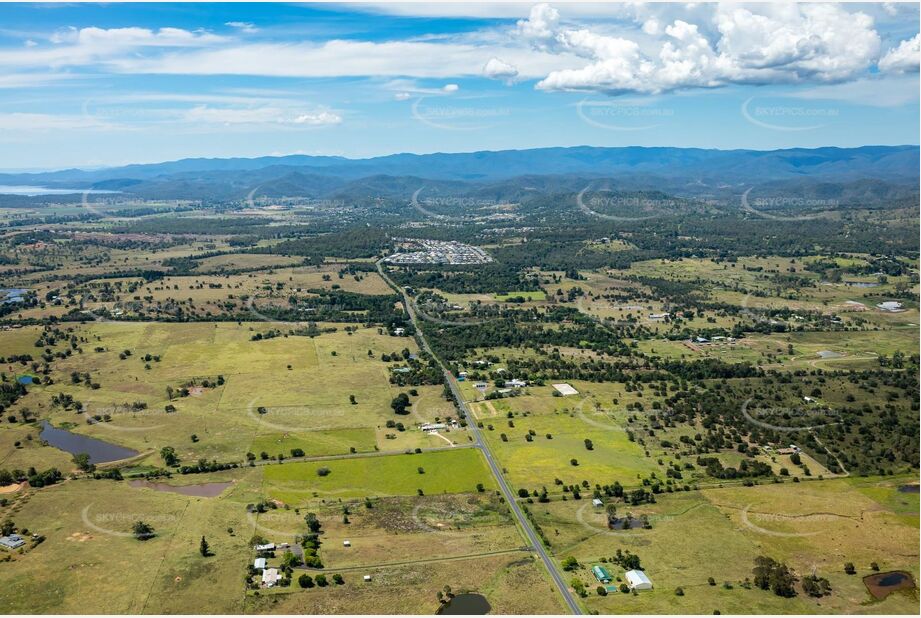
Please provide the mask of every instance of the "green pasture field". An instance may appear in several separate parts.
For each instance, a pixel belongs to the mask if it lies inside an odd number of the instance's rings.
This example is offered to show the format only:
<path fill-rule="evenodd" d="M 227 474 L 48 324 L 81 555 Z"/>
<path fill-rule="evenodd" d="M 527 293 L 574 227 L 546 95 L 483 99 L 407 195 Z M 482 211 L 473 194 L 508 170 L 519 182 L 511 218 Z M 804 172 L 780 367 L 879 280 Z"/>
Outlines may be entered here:
<path fill-rule="evenodd" d="M 520 413 L 509 419 L 504 414 L 493 418 L 483 418 L 484 434 L 514 488 L 540 489 L 543 485 L 552 491 L 557 478 L 568 484 L 578 484 L 585 480 L 604 485 L 617 481 L 626 486 L 639 485 L 639 478 L 661 470 L 654 461 L 644 456 L 643 448 L 630 441 L 624 427 L 625 412 L 614 412 L 610 404 L 597 409 L 594 404 L 597 399 L 572 396 L 568 398 L 548 398 L 554 400 L 569 400 L 565 411 L 537 414 L 525 416 Z M 585 439 L 592 441 L 592 451 L 586 448 Z M 525 440 L 530 431 L 534 432 L 531 443 Z M 579 463 L 575 466 L 570 462 L 574 458 Z M 502 440 L 501 434 L 506 434 L 507 441 Z M 509 427 L 510 420 L 515 427 Z"/>
<path fill-rule="evenodd" d="M 534 291 L 515 291 L 504 294 L 495 294 L 494 299 L 501 302 L 507 302 L 512 299 L 520 297 L 524 298 L 527 301 L 538 301 L 546 299 L 546 293 L 541 290 L 536 290 Z"/>
<path fill-rule="evenodd" d="M 880 603 L 872 600 L 860 578 L 870 573 L 869 562 L 877 562 L 882 570 L 903 569 L 918 577 L 917 555 L 909 556 L 900 548 L 918 546 L 917 509 L 913 525 L 903 520 L 883 503 L 865 497 L 851 479 L 832 480 L 725 488 L 660 495 L 656 504 L 631 507 L 619 505 L 618 514 L 648 515 L 652 530 L 611 531 L 606 527 L 604 510 L 593 507 L 588 499 L 535 505 L 531 511 L 549 539 L 558 561 L 573 555 L 583 565 L 573 574 L 588 587 L 587 607 L 603 613 L 712 613 L 715 609 L 723 613 L 917 613 L 917 599 L 911 595 L 895 594 Z M 832 594 L 816 601 L 800 590 L 794 599 L 786 599 L 756 588 L 747 589 L 740 584 L 752 574 L 753 559 L 759 555 L 766 555 L 787 563 L 799 577 L 815 572 L 831 581 Z M 640 555 L 641 566 L 653 582 L 654 590 L 629 594 L 613 593 L 603 598 L 594 593 L 597 584 L 588 569 L 603 557 L 609 558 L 619 549 Z M 849 560 L 857 566 L 858 575 L 845 575 L 842 564 Z M 623 579 L 623 569 L 610 563 L 605 565 L 615 578 Z M 887 479 L 888 491 L 897 491 L 898 480 Z M 717 582 L 713 587 L 707 583 L 710 576 Z M 679 586 L 685 595 L 674 594 Z M 918 502 L 916 493 L 913 498 L 915 510 Z"/>
<path fill-rule="evenodd" d="M 46 537 L 43 543 L 24 552 L 12 554 L 12 561 L 0 569 L 0 603 L 7 611 L 26 613 L 100 613 L 215 612 L 238 613 L 244 608 L 241 581 L 249 556 L 253 526 L 247 519 L 245 504 L 257 498 L 247 472 L 240 472 L 238 486 L 220 498 L 191 498 L 172 493 L 133 488 L 125 482 L 84 480 L 68 481 L 30 493 L 3 510 L 3 517 Z M 134 521 L 143 520 L 154 527 L 156 537 L 139 542 L 129 534 Z M 199 554 L 200 536 L 206 536 L 215 556 L 204 558 Z M 107 581 L 104 594 L 98 587 Z"/>
<path fill-rule="evenodd" d="M 440 608 L 435 594 L 448 584 L 455 594 L 472 591 L 486 596 L 495 614 L 560 614 L 566 611 L 559 593 L 550 582 L 540 562 L 535 557 L 517 552 L 488 556 L 413 563 L 399 566 L 363 568 L 341 572 L 345 582 L 342 586 L 317 587 L 305 590 L 294 587 L 247 595 L 245 607 L 246 614 L 433 614 Z M 369 583 L 362 580 L 365 573 L 373 577 Z"/>
<path fill-rule="evenodd" d="M 494 489 L 494 481 L 480 453 L 475 449 L 459 448 L 455 450 L 425 453 L 342 459 L 318 462 L 298 462 L 266 466 L 264 475 L 265 481 L 264 490 L 269 496 L 295 506 L 301 505 L 315 497 L 324 497 L 329 499 L 400 495 L 415 495 L 420 488 L 427 495 L 447 493 L 465 493 L 476 490 L 477 483 L 488 489 Z M 324 468 L 330 472 L 322 477 L 317 471 Z M 417 469 L 421 467 L 425 472 L 420 474 Z"/>
<path fill-rule="evenodd" d="M 289 454 L 290 448 L 302 448 L 309 456 L 356 452 L 447 445 L 444 441 L 407 430 L 406 434 L 417 434 L 397 446 L 377 433 L 389 419 L 401 420 L 409 428 L 452 410 L 439 401 L 440 386 L 421 390 L 410 416 L 397 418 L 390 408 L 390 400 L 402 390 L 390 385 L 388 365 L 380 360 L 382 354 L 415 347 L 413 340 L 378 334 L 377 328 L 360 328 L 349 336 L 343 329 L 313 338 L 292 336 L 251 342 L 253 334 L 271 329 L 275 325 L 252 323 L 126 323 L 107 322 L 76 326 L 84 352 L 54 363 L 52 386 L 31 386 L 15 408 L 27 407 L 39 417 L 86 434 L 145 452 L 172 445 L 183 461 L 194 461 L 201 457 L 240 462 L 247 451 Z M 167 399 L 167 386 L 177 389 L 192 378 L 215 380 L 223 375 L 224 385 L 192 392 L 191 396 Z M 16 350 L 26 351 L 26 342 L 38 336 L 35 328 L 0 332 L 0 344 L 9 338 Z M 86 414 L 51 407 L 53 394 L 69 394 L 85 405 Z M 70 371 L 89 372 L 100 389 L 71 384 Z M 87 418 L 96 414 L 111 414 L 112 422 L 87 425 Z M 147 353 L 160 356 L 160 362 L 150 361 L 148 371 L 142 358 Z M 138 401 L 148 404 L 147 410 L 132 411 L 129 405 Z M 118 354 L 129 349 L 132 355 L 121 361 Z M 167 403 L 177 408 L 172 414 L 164 411 Z M 355 395 L 356 404 L 350 404 L 349 394 Z"/>
<path fill-rule="evenodd" d="M 777 333 L 770 335 L 751 334 L 734 342 L 713 342 L 701 345 L 681 341 L 661 340 L 647 340 L 638 342 L 638 348 L 649 355 L 678 359 L 718 358 L 726 362 L 747 362 L 774 368 L 792 370 L 807 368 L 844 369 L 856 369 L 878 365 L 876 357 L 880 355 L 890 356 L 898 350 L 907 355 L 918 354 L 917 329 L 900 328 L 898 329 L 862 331 L 825 331 Z M 818 352 L 832 351 L 841 356 L 824 358 Z M 788 353 L 788 345 L 793 345 L 793 354 Z"/>

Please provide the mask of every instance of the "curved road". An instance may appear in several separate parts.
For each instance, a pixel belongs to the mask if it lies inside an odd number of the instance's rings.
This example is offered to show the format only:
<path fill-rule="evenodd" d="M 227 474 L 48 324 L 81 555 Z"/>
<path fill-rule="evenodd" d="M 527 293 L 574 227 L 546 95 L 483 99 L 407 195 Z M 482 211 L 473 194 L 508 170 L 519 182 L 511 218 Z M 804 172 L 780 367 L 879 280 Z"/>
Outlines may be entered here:
<path fill-rule="evenodd" d="M 417 338 L 422 349 L 433 357 L 443 370 L 445 379 L 454 397 L 464 414 L 475 441 L 475 447 L 481 450 L 510 508 L 526 535 L 533 551 L 540 557 L 572 613 L 578 615 L 582 614 L 581 608 L 576 601 L 531 524 L 523 512 L 505 479 L 487 444 L 483 439 L 475 420 L 461 393 L 454 376 L 430 347 L 421 328 L 411 298 L 386 274 L 381 261 L 377 261 L 378 272 L 387 283 L 401 295 L 409 316 L 417 332 Z"/>

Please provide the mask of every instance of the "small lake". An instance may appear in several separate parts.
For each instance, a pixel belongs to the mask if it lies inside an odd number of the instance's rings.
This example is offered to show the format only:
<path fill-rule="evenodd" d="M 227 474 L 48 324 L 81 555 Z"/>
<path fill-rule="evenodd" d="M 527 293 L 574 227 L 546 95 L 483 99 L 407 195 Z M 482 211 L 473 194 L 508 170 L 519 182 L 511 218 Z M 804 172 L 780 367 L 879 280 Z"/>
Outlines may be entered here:
<path fill-rule="evenodd" d="M 232 482 L 215 482 L 181 486 L 143 480 L 131 480 L 128 484 L 134 488 L 146 488 L 158 491 L 175 493 L 187 496 L 198 497 L 216 497 L 233 484 Z"/>
<path fill-rule="evenodd" d="M 94 438 L 73 433 L 66 430 L 53 427 L 49 422 L 43 421 L 40 439 L 57 448 L 72 454 L 85 453 L 89 455 L 91 463 L 97 464 L 120 460 L 136 456 L 138 452 L 134 450 L 116 445 Z"/>
<path fill-rule="evenodd" d="M 473 593 L 465 593 L 463 594 L 458 594 L 442 606 L 437 613 L 440 615 L 485 615 L 491 610 L 491 606 L 485 597 L 479 594 Z"/>
<path fill-rule="evenodd" d="M 0 185 L 0 194 L 13 195 L 29 196 L 78 194 L 85 193 L 98 194 L 119 193 L 114 191 L 86 189 L 50 188 L 46 187 L 22 185 Z"/>
<path fill-rule="evenodd" d="M 875 599 L 880 600 L 885 598 L 892 593 L 901 590 L 913 590 L 915 587 L 915 583 L 911 574 L 903 571 L 892 571 L 890 572 L 880 573 L 866 576 L 863 580 L 868 590 Z"/>
<path fill-rule="evenodd" d="M 921 489 L 921 485 L 917 484 L 908 484 L 899 486 L 898 491 L 901 493 L 913 493 L 917 494 Z"/>

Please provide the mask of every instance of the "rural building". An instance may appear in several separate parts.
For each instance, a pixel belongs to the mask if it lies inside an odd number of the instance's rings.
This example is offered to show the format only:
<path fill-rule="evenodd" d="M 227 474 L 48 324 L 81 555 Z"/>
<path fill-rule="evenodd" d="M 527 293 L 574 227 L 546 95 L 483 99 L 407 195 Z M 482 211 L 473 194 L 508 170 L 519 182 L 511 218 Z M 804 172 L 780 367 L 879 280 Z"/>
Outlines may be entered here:
<path fill-rule="evenodd" d="M 628 587 L 634 590 L 651 590 L 653 587 L 652 582 L 642 570 L 633 570 L 625 572 Z"/>
<path fill-rule="evenodd" d="M 578 391 L 568 383 L 562 383 L 558 384 L 552 384 L 552 387 L 563 396 L 572 395 L 578 394 Z"/>
<path fill-rule="evenodd" d="M 505 386 L 513 388 L 521 388 L 527 386 L 527 382 L 522 380 L 515 379 L 505 381 Z"/>
<path fill-rule="evenodd" d="M 1 546 L 7 549 L 15 549 L 21 547 L 25 544 L 25 540 L 21 536 L 17 534 L 12 534 L 8 536 L 4 536 L 0 537 L 0 546 Z"/>
<path fill-rule="evenodd" d="M 475 388 L 481 390 L 486 390 L 488 387 L 488 383 L 484 382 L 479 382 L 475 383 Z"/>
<path fill-rule="evenodd" d="M 372 578 L 371 579 L 371 575 L 364 575 L 363 580 L 366 582 L 370 582 Z"/>
<path fill-rule="evenodd" d="M 351 542 L 348 540 L 344 540 L 343 542 L 343 546 L 346 547 L 351 547 Z"/>
<path fill-rule="evenodd" d="M 443 423 L 428 423 L 420 425 L 420 429 L 425 432 L 437 431 L 441 429 L 446 429 L 447 425 Z"/>
<path fill-rule="evenodd" d="M 280 578 L 277 568 L 271 568 L 263 570 L 262 579 L 262 583 L 263 587 L 272 587 L 276 585 Z"/>
<path fill-rule="evenodd" d="M 603 502 L 602 500 L 598 498 L 594 498 L 592 501 L 592 505 L 595 507 L 601 507 L 603 506 Z"/>
<path fill-rule="evenodd" d="M 274 551 L 276 547 L 274 543 L 267 543 L 269 544 L 258 545 L 254 546 L 254 550 L 258 552 L 259 551 Z"/>
<path fill-rule="evenodd" d="M 266 559 L 264 558 L 257 558 L 254 562 L 254 568 L 258 570 L 262 570 L 266 568 Z"/>
<path fill-rule="evenodd" d="M 606 584 L 611 582 L 612 580 L 611 574 L 603 567 L 599 565 L 592 566 L 592 572 L 596 579 L 600 582 Z"/>
<path fill-rule="evenodd" d="M 670 313 L 652 313 L 654 314 L 649 314 L 649 319 L 654 321 L 658 321 L 663 320 L 669 317 Z"/>
<path fill-rule="evenodd" d="M 394 335 L 399 336 L 403 336 L 405 333 L 405 328 L 399 327 L 394 329 Z"/>

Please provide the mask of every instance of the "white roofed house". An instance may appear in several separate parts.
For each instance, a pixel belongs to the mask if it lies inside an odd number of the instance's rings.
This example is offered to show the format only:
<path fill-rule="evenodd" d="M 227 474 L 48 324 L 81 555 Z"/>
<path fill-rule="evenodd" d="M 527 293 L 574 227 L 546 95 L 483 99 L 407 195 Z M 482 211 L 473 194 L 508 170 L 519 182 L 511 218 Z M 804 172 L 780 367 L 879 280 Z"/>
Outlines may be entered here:
<path fill-rule="evenodd" d="M 257 558 L 254 562 L 254 568 L 258 570 L 262 570 L 266 568 L 266 564 L 267 564 L 266 558 Z"/>
<path fill-rule="evenodd" d="M 262 585 L 267 588 L 275 586 L 281 578 L 279 575 L 278 569 L 274 568 L 270 568 L 264 570 L 262 574 Z"/>

